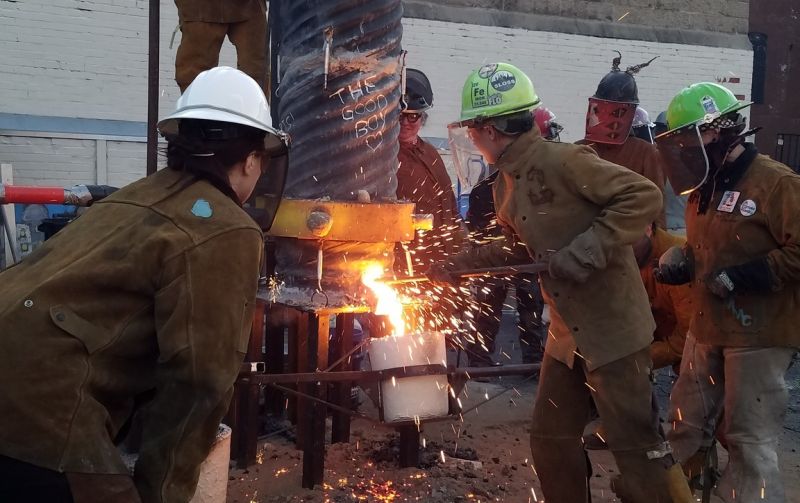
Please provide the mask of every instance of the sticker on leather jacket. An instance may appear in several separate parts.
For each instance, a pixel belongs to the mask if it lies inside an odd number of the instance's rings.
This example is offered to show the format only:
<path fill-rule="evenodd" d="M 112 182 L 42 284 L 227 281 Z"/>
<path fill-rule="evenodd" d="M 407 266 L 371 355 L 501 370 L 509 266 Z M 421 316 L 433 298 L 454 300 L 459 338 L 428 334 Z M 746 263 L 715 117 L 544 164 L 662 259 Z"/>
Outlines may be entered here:
<path fill-rule="evenodd" d="M 207 200 L 203 199 L 197 199 L 191 209 L 191 213 L 196 216 L 202 218 L 209 218 L 213 215 L 213 211 L 211 205 Z"/>
<path fill-rule="evenodd" d="M 732 213 L 734 210 L 737 202 L 741 192 L 735 191 L 725 191 L 717 208 L 717 211 Z"/>
<path fill-rule="evenodd" d="M 750 199 L 747 199 L 741 203 L 740 208 L 740 213 L 744 216 L 749 217 L 756 213 L 757 207 L 756 202 Z"/>

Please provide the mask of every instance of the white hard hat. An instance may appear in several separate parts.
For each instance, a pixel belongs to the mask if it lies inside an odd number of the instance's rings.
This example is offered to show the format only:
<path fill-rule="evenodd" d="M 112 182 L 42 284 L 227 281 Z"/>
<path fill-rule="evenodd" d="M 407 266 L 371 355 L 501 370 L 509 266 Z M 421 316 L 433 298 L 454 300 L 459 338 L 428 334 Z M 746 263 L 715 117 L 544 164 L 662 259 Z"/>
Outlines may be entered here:
<path fill-rule="evenodd" d="M 655 125 L 650 121 L 648 112 L 640 106 L 637 106 L 632 124 L 632 127 L 648 126 L 651 127 Z"/>
<path fill-rule="evenodd" d="M 262 89 L 251 77 L 239 70 L 230 67 L 220 66 L 204 71 L 197 76 L 177 101 L 175 112 L 158 122 L 158 128 L 162 135 L 178 133 L 178 124 L 181 119 L 202 119 L 239 124 L 259 129 L 282 138 L 284 134 L 272 127 L 272 121 L 269 106 Z"/>

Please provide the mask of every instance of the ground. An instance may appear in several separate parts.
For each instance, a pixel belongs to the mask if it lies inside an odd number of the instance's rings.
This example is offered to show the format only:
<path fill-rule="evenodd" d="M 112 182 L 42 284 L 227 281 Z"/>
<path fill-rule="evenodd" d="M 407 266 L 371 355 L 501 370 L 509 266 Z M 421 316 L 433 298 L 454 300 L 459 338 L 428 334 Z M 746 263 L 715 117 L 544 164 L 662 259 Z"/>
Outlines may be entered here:
<path fill-rule="evenodd" d="M 508 389 L 505 393 L 458 420 L 424 424 L 422 434 L 425 444 L 422 454 L 423 468 L 398 469 L 397 460 L 397 435 L 392 428 L 357 419 L 352 424 L 352 441 L 348 444 L 329 445 L 326 454 L 325 486 L 310 490 L 301 489 L 302 453 L 295 448 L 291 430 L 263 439 L 259 446 L 260 463 L 247 470 L 231 470 L 227 501 L 235 503 L 298 502 L 419 502 L 436 503 L 472 502 L 533 502 L 542 500 L 540 487 L 530 462 L 528 430 L 536 386 L 535 381 L 514 377 L 482 382 L 470 381 L 462 397 L 464 409 Z M 788 375 L 791 397 L 785 425 L 780 441 L 780 455 L 788 501 L 800 501 L 800 390 L 800 369 L 796 364 Z M 617 502 L 609 488 L 609 478 L 617 472 L 612 456 L 606 451 L 590 451 L 594 475 L 591 482 L 593 503 Z M 508 350 L 514 346 L 515 324 L 512 313 L 505 313 L 500 342 L 516 361 L 519 353 Z M 662 408 L 666 404 L 674 375 L 667 370 L 658 375 L 656 390 Z M 376 417 L 377 413 L 368 399 L 361 405 L 361 411 Z"/>

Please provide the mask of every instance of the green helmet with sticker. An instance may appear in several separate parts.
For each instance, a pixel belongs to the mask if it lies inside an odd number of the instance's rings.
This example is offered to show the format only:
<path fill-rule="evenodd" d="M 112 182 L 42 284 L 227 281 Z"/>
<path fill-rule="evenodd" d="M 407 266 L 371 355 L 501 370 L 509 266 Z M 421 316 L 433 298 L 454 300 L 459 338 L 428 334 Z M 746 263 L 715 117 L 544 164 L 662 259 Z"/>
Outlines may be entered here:
<path fill-rule="evenodd" d="M 463 88 L 460 122 L 479 120 L 487 118 L 501 116 L 532 109 L 540 105 L 540 100 L 529 77 L 517 67 L 508 63 L 501 62 L 485 65 L 471 73 L 468 77 Z"/>
<path fill-rule="evenodd" d="M 701 82 L 689 86 L 680 91 L 671 101 L 665 115 L 670 132 L 692 125 L 698 125 L 711 124 L 719 118 L 727 114 L 735 112 L 751 105 L 753 103 L 739 101 L 730 90 L 719 84 L 707 82 Z"/>

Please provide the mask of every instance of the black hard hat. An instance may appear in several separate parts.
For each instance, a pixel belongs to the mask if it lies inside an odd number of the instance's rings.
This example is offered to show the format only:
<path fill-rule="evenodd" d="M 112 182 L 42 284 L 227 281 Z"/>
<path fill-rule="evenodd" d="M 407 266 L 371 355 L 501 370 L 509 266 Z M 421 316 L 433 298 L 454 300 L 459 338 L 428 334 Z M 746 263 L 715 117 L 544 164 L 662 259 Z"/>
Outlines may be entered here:
<path fill-rule="evenodd" d="M 404 106 L 403 110 L 410 112 L 420 112 L 426 110 L 432 106 L 433 102 L 433 93 L 430 82 L 424 73 L 418 69 L 406 68 L 406 84 L 405 93 L 403 97 Z"/>
<path fill-rule="evenodd" d="M 654 126 L 653 133 L 655 137 L 669 130 L 666 115 L 666 111 L 662 111 L 657 117 L 654 122 Z"/>
<path fill-rule="evenodd" d="M 639 104 L 638 89 L 634 76 L 637 73 L 643 68 L 648 66 L 656 57 L 645 63 L 629 67 L 623 71 L 619 68 L 621 61 L 621 52 L 615 51 L 619 55 L 612 62 L 612 70 L 602 78 L 593 97 L 599 99 L 618 102 Z"/>
<path fill-rule="evenodd" d="M 613 70 L 602 78 L 593 97 L 599 99 L 610 101 L 639 104 L 637 85 L 633 75 L 621 70 Z"/>

